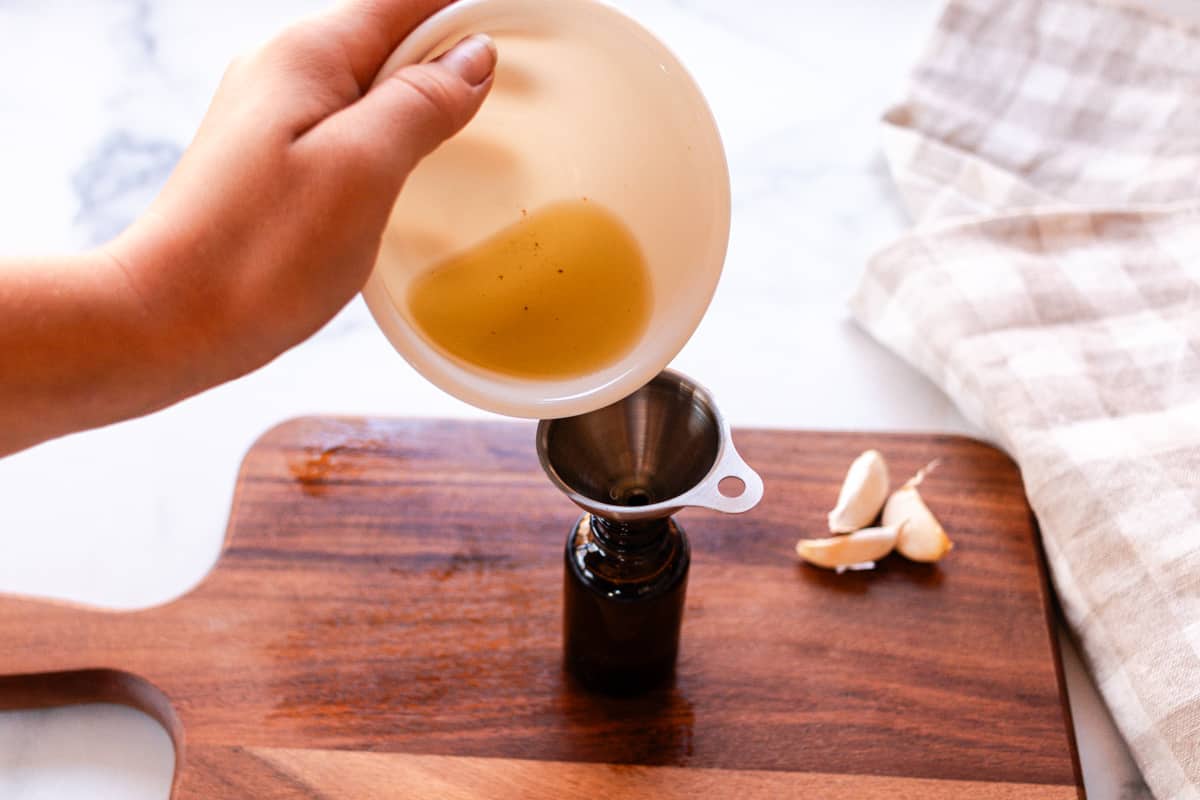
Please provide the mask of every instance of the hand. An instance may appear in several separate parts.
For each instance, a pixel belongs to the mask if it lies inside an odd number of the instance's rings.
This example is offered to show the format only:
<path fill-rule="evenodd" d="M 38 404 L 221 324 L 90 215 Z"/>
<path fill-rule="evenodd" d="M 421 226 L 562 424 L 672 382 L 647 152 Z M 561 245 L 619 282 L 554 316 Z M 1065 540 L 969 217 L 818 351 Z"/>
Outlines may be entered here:
<path fill-rule="evenodd" d="M 370 272 L 395 198 L 414 165 L 472 118 L 490 89 L 496 54 L 487 37 L 470 37 L 432 63 L 405 68 L 370 89 L 378 71 L 404 36 L 448 0 L 348 0 L 333 11 L 298 24 L 229 68 L 195 139 L 150 210 L 114 242 L 94 252 L 62 258 L 0 261 L 0 456 L 63 434 L 147 413 L 255 369 L 315 332 L 360 290 Z"/>
<path fill-rule="evenodd" d="M 490 89 L 496 58 L 494 46 L 486 36 L 469 37 L 433 63 L 404 68 L 369 90 L 383 62 L 412 29 L 447 0 L 353 0 L 328 13 L 294 25 L 265 46 L 230 66 L 194 141 L 147 215 L 104 251 L 121 265 L 154 318 L 161 319 L 162 355 L 188 365 L 186 392 L 198 390 L 255 369 L 318 330 L 361 289 L 373 266 L 383 230 L 396 197 L 413 166 L 472 118 Z"/>

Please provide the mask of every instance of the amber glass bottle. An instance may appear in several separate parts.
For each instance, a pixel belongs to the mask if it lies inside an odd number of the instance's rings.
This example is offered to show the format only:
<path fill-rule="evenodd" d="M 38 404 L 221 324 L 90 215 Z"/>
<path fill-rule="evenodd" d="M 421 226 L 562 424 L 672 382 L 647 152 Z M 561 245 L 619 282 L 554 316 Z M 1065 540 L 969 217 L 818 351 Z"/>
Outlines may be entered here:
<path fill-rule="evenodd" d="M 585 513 L 567 539 L 564 602 L 564 652 L 566 668 L 590 689 L 615 694 L 635 693 L 662 683 L 674 675 L 691 553 L 683 530 L 671 518 L 625 523 L 614 522 Z"/>

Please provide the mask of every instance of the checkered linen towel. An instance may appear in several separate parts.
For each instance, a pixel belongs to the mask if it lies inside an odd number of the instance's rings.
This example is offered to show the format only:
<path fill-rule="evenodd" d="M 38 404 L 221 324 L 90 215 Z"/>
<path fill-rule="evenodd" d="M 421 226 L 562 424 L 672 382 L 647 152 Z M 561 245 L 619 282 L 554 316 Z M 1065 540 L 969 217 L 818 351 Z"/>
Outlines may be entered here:
<path fill-rule="evenodd" d="M 1200 798 L 1200 31 L 1135 10 L 1089 0 L 951 0 L 928 49 L 915 70 L 906 101 L 885 115 L 886 149 L 895 179 L 917 224 L 912 233 L 871 260 L 851 307 L 861 324 L 940 385 L 967 416 L 1001 442 L 1021 466 L 1062 606 L 1106 701 L 1157 798 Z"/>

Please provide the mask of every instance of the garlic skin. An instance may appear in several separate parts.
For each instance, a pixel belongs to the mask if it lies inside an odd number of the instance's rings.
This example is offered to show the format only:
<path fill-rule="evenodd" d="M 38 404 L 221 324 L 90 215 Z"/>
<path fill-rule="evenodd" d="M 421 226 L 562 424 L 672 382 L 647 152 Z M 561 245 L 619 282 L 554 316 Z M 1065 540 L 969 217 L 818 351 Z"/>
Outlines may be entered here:
<path fill-rule="evenodd" d="M 836 506 L 828 515 L 829 532 L 837 534 L 854 532 L 872 524 L 887 500 L 890 487 L 890 479 L 888 469 L 882 454 L 875 450 L 868 450 L 857 457 L 850 467 L 841 488 Z"/>
<path fill-rule="evenodd" d="M 895 546 L 904 525 L 863 529 L 846 535 L 819 539 L 801 539 L 796 546 L 796 552 L 803 560 L 816 566 L 840 571 L 879 560 L 887 555 Z"/>
<path fill-rule="evenodd" d="M 932 464 L 925 468 L 889 497 L 882 513 L 883 525 L 901 525 L 902 529 L 897 539 L 896 548 L 903 556 L 913 561 L 927 563 L 937 562 L 953 548 L 953 544 L 936 518 L 925 503 L 917 488 L 925 476 L 936 465 Z"/>

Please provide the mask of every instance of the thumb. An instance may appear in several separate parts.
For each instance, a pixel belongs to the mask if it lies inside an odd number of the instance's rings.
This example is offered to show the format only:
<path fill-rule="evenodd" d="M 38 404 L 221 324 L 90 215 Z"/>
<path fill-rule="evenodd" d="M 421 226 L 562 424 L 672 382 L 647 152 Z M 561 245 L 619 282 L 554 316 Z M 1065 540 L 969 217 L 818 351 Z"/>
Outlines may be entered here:
<path fill-rule="evenodd" d="M 318 125 L 319 135 L 333 138 L 367 161 L 365 165 L 373 172 L 381 171 L 399 186 L 418 162 L 466 125 L 478 110 L 490 90 L 497 58 L 496 47 L 489 36 L 477 34 L 466 38 L 434 61 L 402 68 L 373 87 L 359 100 Z"/>

